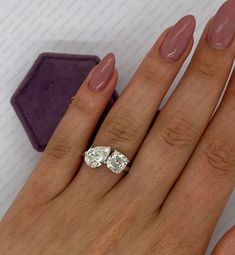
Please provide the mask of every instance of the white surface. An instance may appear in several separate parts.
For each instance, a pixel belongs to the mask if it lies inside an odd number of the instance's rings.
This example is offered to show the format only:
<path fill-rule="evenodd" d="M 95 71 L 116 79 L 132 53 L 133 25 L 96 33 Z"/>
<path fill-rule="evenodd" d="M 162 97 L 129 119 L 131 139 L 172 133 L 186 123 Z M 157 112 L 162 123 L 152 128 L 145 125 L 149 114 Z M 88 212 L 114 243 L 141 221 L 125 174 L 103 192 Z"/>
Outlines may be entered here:
<path fill-rule="evenodd" d="M 32 148 L 24 131 L 9 103 L 10 97 L 32 64 L 35 58 L 40 52 L 47 51 L 86 54 L 95 54 L 102 56 L 111 50 L 117 55 L 117 65 L 120 76 L 118 90 L 121 91 L 150 47 L 163 29 L 173 24 L 181 17 L 186 14 L 194 14 L 197 19 L 196 43 L 207 19 L 213 15 L 218 7 L 224 1 L 218 0 L 163 0 L 79 0 L 64 0 L 60 1 L 38 0 L 0 0 L 0 125 L 0 218 L 5 212 L 31 172 L 39 156 Z M 235 223 L 235 195 L 233 195 L 216 229 L 210 247 L 212 247 L 219 237 L 231 226 Z"/>

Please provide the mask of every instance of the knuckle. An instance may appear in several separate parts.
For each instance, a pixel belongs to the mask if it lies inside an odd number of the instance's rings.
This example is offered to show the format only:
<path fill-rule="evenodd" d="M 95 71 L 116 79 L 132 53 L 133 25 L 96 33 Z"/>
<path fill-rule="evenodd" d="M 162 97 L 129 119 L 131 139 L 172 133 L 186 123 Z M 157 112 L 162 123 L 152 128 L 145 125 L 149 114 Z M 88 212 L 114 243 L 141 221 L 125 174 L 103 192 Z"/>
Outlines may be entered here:
<path fill-rule="evenodd" d="M 110 119 L 105 126 L 103 132 L 103 138 L 105 142 L 110 143 L 114 145 L 123 144 L 132 144 L 134 140 L 135 142 L 136 133 L 138 129 L 138 125 L 135 120 L 131 118 L 131 117 L 124 113 L 125 114 L 120 114 L 115 116 L 115 117 Z"/>
<path fill-rule="evenodd" d="M 222 139 L 216 138 L 211 139 L 206 143 L 204 152 L 206 159 L 208 166 L 209 164 L 209 169 L 211 169 L 214 175 L 215 174 L 221 176 L 230 176 L 235 173 L 235 146 L 230 143 L 229 142 Z"/>
<path fill-rule="evenodd" d="M 217 79 L 216 78 L 219 68 L 218 65 L 216 61 L 213 62 L 208 59 L 202 58 L 203 59 L 199 58 L 195 60 L 193 71 L 195 71 L 195 72 L 200 79 L 211 80 Z"/>
<path fill-rule="evenodd" d="M 158 237 L 153 241 L 152 245 L 151 250 L 156 252 L 148 253 L 149 254 L 175 254 L 175 252 L 180 253 L 181 255 L 182 249 L 182 243 L 184 243 L 185 238 L 185 234 L 183 229 L 175 225 L 175 226 L 169 225 L 171 226 L 164 230 L 157 230 Z M 192 254 L 190 253 L 186 253 L 186 252 L 182 254 Z"/>
<path fill-rule="evenodd" d="M 173 149 L 177 149 L 177 150 L 182 148 L 187 147 L 192 143 L 195 132 L 193 124 L 191 120 L 183 114 L 177 114 L 177 116 L 167 120 L 167 121 L 164 125 L 163 123 L 162 129 L 159 133 L 161 139 L 165 145 L 169 148 Z"/>
<path fill-rule="evenodd" d="M 159 82 L 160 79 L 161 81 L 161 77 L 165 76 L 162 74 L 161 76 L 161 70 L 160 66 L 158 70 L 157 70 L 156 66 L 156 61 L 151 57 L 147 57 L 144 61 L 144 63 L 142 67 L 140 69 L 140 77 L 143 81 L 144 83 L 148 84 L 153 85 Z"/>
<path fill-rule="evenodd" d="M 45 157 L 46 155 L 47 160 L 54 162 L 55 161 L 60 160 L 64 158 L 70 153 L 72 149 L 72 145 L 68 142 L 66 138 L 62 139 L 60 139 L 56 138 L 52 143 L 48 145 L 45 152 Z"/>
<path fill-rule="evenodd" d="M 82 98 L 77 96 L 75 96 L 71 102 L 69 108 L 73 111 L 80 113 L 84 113 L 88 116 L 90 116 L 94 110 L 94 104 L 90 102 L 91 101 L 86 98 Z"/>
<path fill-rule="evenodd" d="M 130 206 L 126 206 L 125 211 L 125 215 L 123 214 L 120 215 L 119 212 L 122 207 L 116 207 L 116 210 L 111 210 L 111 212 L 109 207 L 102 211 L 107 216 L 104 223 L 102 227 L 102 231 L 99 236 L 95 239 L 90 247 L 90 253 L 88 254 L 113 254 L 109 252 L 114 249 L 112 248 L 121 242 L 119 241 L 128 234 L 128 232 L 132 231 L 138 227 L 138 221 L 136 216 L 134 215 L 133 217 L 133 210 Z M 96 224 L 98 228 L 101 227 L 99 218 L 95 218 L 96 221 L 97 219 L 97 224 Z M 101 252 L 97 253 L 97 248 Z"/>

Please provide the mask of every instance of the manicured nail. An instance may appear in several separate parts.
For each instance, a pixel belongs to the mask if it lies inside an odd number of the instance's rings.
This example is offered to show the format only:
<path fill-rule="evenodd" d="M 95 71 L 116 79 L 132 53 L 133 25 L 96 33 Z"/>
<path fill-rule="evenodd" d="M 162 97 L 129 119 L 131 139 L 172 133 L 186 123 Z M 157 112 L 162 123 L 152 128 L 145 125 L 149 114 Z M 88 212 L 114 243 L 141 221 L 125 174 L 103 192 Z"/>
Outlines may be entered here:
<path fill-rule="evenodd" d="M 167 61 L 177 61 L 182 55 L 188 46 L 193 36 L 193 35 L 195 28 L 195 20 L 194 16 L 190 15 L 187 15 L 178 21 L 174 26 L 169 32 L 163 42 L 160 49 L 161 56 Z"/>
<path fill-rule="evenodd" d="M 224 49 L 228 47 L 231 43 L 234 37 L 235 31 L 235 0 L 228 0 L 223 4 L 217 12 L 211 24 L 210 25 L 207 38 L 208 43 L 212 48 L 219 49 Z"/>
<path fill-rule="evenodd" d="M 115 69 L 115 57 L 113 53 L 110 53 L 106 55 L 94 70 L 91 77 L 90 81 L 89 86 L 90 89 L 95 92 L 99 92 L 105 89 L 113 74 Z"/>

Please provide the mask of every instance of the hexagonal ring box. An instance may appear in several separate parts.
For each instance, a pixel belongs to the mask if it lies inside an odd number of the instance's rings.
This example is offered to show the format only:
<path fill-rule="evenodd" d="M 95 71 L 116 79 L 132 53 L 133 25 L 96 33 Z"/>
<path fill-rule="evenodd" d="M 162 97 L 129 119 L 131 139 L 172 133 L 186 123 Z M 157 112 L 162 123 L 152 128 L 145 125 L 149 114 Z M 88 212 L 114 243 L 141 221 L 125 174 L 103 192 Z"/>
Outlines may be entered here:
<path fill-rule="evenodd" d="M 100 60 L 97 56 L 89 55 L 78 55 L 54 53 L 41 53 L 30 70 L 23 80 L 22 82 L 11 98 L 11 103 L 27 134 L 34 148 L 38 151 L 43 151 L 45 148 L 57 125 L 64 114 L 73 97 L 93 67 L 98 64 Z M 117 92 L 115 91 L 110 99 L 110 101 L 105 110 L 102 119 L 114 103 L 118 96 Z"/>

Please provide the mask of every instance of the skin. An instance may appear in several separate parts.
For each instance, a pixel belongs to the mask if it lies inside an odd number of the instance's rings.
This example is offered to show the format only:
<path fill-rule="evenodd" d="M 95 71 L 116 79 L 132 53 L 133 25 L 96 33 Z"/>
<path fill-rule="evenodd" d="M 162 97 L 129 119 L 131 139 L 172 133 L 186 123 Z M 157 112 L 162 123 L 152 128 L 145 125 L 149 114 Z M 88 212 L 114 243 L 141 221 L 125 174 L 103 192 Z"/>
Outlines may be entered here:
<path fill-rule="evenodd" d="M 159 55 L 159 48 L 170 28 L 161 35 L 147 55 L 102 124 L 94 140 L 93 145 L 110 145 L 123 153 L 133 162 L 128 175 L 115 175 L 102 166 L 96 171 L 83 164 L 82 154 L 86 150 L 100 116 L 114 89 L 118 79 L 118 74 L 116 69 L 106 88 L 97 94 L 89 90 L 88 85 L 92 72 L 88 76 L 69 107 L 32 174 L 3 219 L 0 225 L 0 247 L 1 255 L 23 254 L 28 255 L 47 255 L 51 254 L 64 255 L 86 254 L 139 255 L 151 254 L 166 255 L 202 255 L 205 251 L 215 226 L 235 185 L 235 73 L 231 78 L 224 98 L 215 115 L 211 118 L 230 72 L 233 64 L 235 52 L 235 41 L 225 50 L 212 49 L 206 41 L 208 24 L 203 33 L 191 62 L 173 95 L 159 115 L 155 118 L 156 110 L 192 48 L 193 40 L 181 58 L 175 62 L 167 62 Z M 234 251 L 229 244 L 235 237 L 233 229 L 227 233 L 214 250 L 213 255 L 235 255 Z"/>

